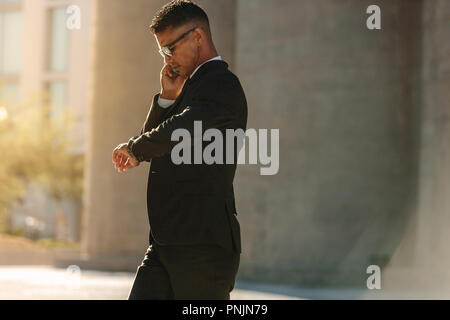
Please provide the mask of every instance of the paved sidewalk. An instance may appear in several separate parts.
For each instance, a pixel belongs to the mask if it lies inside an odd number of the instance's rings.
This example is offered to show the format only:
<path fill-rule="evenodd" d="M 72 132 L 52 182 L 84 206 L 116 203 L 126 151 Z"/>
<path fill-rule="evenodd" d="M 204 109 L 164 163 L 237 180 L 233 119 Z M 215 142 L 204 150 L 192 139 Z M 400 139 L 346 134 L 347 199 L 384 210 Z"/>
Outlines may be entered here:
<path fill-rule="evenodd" d="M 93 300 L 126 300 L 136 274 L 129 272 L 109 272 L 89 270 L 81 270 L 79 274 L 77 269 L 68 270 L 47 265 L 41 266 L 36 265 L 30 266 L 0 266 L 0 300 L 21 299 L 38 299 L 42 300 L 51 299 L 63 299 L 76 300 L 80 299 Z M 368 299 L 398 299 L 403 300 L 408 299 L 412 300 L 419 299 L 449 299 L 450 292 L 391 292 L 384 290 L 343 289 L 307 288 L 290 287 L 286 286 L 238 281 L 231 293 L 231 300 L 289 300 L 318 299 L 322 300 L 335 299 L 353 300 Z"/>
<path fill-rule="evenodd" d="M 127 299 L 128 294 L 134 279 L 134 273 L 124 272 L 111 272 L 84 270 L 70 269 L 69 271 L 65 269 L 55 268 L 51 266 L 0 266 L 0 300 L 21 299 L 40 299 L 44 300 L 49 299 L 65 299 L 76 300 L 80 299 L 95 300 L 116 300 Z M 257 291 L 252 289 L 252 285 L 237 282 L 235 289 L 231 293 L 231 300 L 283 300 L 300 299 L 292 294 L 282 294 L 282 290 L 277 292 L 267 292 L 264 290 Z"/>

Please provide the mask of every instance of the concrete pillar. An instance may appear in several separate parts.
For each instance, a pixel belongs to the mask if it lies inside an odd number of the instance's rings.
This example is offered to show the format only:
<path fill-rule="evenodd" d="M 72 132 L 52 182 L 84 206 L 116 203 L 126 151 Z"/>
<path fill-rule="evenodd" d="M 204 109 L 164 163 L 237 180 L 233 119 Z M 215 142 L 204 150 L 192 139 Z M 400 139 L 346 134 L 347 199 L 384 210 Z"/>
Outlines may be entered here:
<path fill-rule="evenodd" d="M 208 16 L 210 24 L 213 40 L 220 56 L 229 64 L 229 68 L 233 71 L 234 65 L 235 43 L 236 21 L 236 0 L 217 0 L 213 1 L 207 0 L 194 1 L 205 10 Z"/>
<path fill-rule="evenodd" d="M 163 65 L 163 60 L 159 55 L 154 37 L 148 28 L 155 13 L 166 1 L 136 0 L 132 1 L 114 0 L 96 0 L 93 11 L 92 64 L 89 89 L 90 93 L 88 145 L 86 157 L 86 169 L 84 203 L 83 236 L 83 251 L 86 265 L 97 268 L 134 270 L 143 257 L 148 243 L 148 224 L 146 202 L 146 191 L 149 163 L 144 163 L 134 169 L 124 173 L 116 173 L 111 160 L 112 149 L 120 143 L 128 141 L 129 137 L 138 134 L 148 112 L 153 95 L 160 90 L 159 73 Z M 233 30 L 234 13 L 233 6 L 228 7 L 224 4 L 230 1 L 219 1 L 211 3 L 205 1 L 207 13 L 211 19 L 214 39 L 217 39 L 217 49 L 226 61 L 233 60 Z"/>
<path fill-rule="evenodd" d="M 444 297 L 448 298 L 450 290 L 450 274 L 448 270 L 450 265 L 450 254 L 448 248 L 448 244 L 450 240 L 450 201 L 448 196 L 450 192 L 450 127 L 449 123 L 450 115 L 450 79 L 449 75 L 450 63 L 450 3 L 444 0 L 424 1 L 423 7 L 422 26 L 422 52 L 421 89 L 419 93 L 422 108 L 421 112 L 420 145 L 420 159 L 417 195 L 417 203 L 414 213 L 414 217 L 411 221 L 400 245 L 394 254 L 384 278 L 387 287 L 398 289 L 419 291 L 430 290 L 437 292 L 447 293 Z"/>
<path fill-rule="evenodd" d="M 402 1 L 377 1 L 382 10 L 382 30 L 368 30 L 366 26 L 366 9 L 374 1 L 311 1 L 239 0 L 237 4 L 236 29 L 236 70 L 246 92 L 249 108 L 248 128 L 280 128 L 280 167 L 278 175 L 261 177 L 258 166 L 239 166 L 236 179 L 237 209 L 243 233 L 243 253 L 240 272 L 241 279 L 252 279 L 302 285 L 348 285 L 366 287 L 366 267 L 372 264 L 385 265 L 400 241 L 405 223 L 409 218 L 411 202 L 415 188 L 416 139 L 413 134 L 416 129 L 416 102 L 411 95 L 415 83 L 404 82 L 414 77 L 414 72 L 408 73 L 415 60 L 409 57 L 409 49 L 414 49 L 414 43 L 403 39 L 401 33 L 414 16 L 402 21 Z"/>
<path fill-rule="evenodd" d="M 153 95 L 159 91 L 159 74 L 163 61 L 158 52 L 155 40 L 148 27 L 154 14 L 164 1 L 135 0 L 131 3 L 118 0 L 98 0 L 93 4 L 92 37 L 91 45 L 93 58 L 90 79 L 90 85 L 88 145 L 86 155 L 86 168 L 84 202 L 83 237 L 83 250 L 85 257 L 92 266 L 111 269 L 135 269 L 139 261 L 143 258 L 148 240 L 148 223 L 146 207 L 146 186 L 149 163 L 145 163 L 134 169 L 123 173 L 117 173 L 111 161 L 112 151 L 120 143 L 128 141 L 130 137 L 138 134 L 147 114 Z"/>

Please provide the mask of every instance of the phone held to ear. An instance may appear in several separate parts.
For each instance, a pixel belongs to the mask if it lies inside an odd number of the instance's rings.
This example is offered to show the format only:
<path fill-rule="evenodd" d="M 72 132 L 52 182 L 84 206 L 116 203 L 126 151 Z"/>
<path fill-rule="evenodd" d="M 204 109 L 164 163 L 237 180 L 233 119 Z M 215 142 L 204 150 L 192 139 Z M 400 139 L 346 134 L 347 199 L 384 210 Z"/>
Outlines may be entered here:
<path fill-rule="evenodd" d="M 171 67 L 171 71 L 178 76 L 181 74 L 179 72 L 172 68 Z"/>

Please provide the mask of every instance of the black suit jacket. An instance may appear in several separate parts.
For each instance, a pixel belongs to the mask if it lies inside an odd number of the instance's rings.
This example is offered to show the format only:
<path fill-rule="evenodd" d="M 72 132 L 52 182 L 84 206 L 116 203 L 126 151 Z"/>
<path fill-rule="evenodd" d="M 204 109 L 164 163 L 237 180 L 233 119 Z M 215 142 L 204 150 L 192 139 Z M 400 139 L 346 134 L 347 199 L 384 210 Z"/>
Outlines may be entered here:
<path fill-rule="evenodd" d="M 194 121 L 202 121 L 202 129 L 217 128 L 223 133 L 223 160 L 226 156 L 225 129 L 239 129 L 246 130 L 247 118 L 247 105 L 245 95 L 238 79 L 228 68 L 228 64 L 223 61 L 213 60 L 202 65 L 192 77 L 186 81 L 180 95 L 171 107 L 163 108 L 158 105 L 159 94 L 155 95 L 150 109 L 140 135 L 130 139 L 128 145 L 138 160 L 151 162 L 147 188 L 147 203 L 150 232 L 149 238 L 162 245 L 180 245 L 215 244 L 234 251 L 241 252 L 240 226 L 237 217 L 233 187 L 233 181 L 236 169 L 237 147 L 234 148 L 235 164 L 192 164 L 173 164 L 171 157 L 171 150 L 179 141 L 171 141 L 172 132 L 179 128 L 187 129 L 194 138 Z M 194 148 L 192 143 L 191 154 L 193 160 Z M 204 147 L 211 142 L 203 142 L 201 147 Z"/>

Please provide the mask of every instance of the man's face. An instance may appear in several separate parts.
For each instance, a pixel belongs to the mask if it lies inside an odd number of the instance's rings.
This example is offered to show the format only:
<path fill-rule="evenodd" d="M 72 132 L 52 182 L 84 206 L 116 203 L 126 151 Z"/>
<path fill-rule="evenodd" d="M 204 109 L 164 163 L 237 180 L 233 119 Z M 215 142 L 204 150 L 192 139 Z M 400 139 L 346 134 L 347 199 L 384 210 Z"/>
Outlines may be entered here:
<path fill-rule="evenodd" d="M 172 46 L 170 48 L 172 52 L 172 56 L 164 56 L 165 63 L 167 64 L 182 75 L 188 77 L 193 72 L 197 65 L 199 58 L 199 50 L 197 38 L 197 29 L 190 32 L 184 37 L 178 41 Z M 160 47 L 166 46 L 194 27 L 193 25 L 185 25 L 175 28 L 169 28 L 154 35 Z"/>

